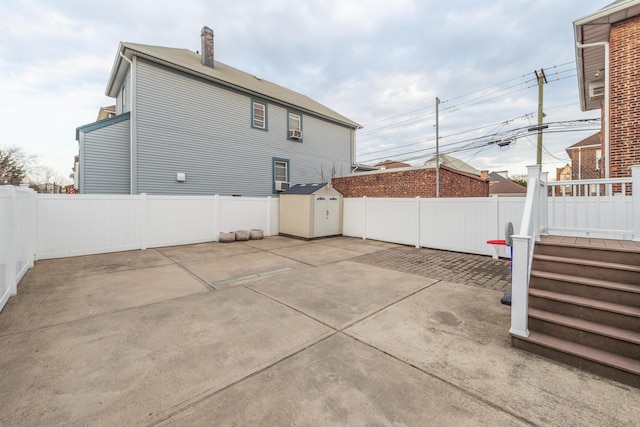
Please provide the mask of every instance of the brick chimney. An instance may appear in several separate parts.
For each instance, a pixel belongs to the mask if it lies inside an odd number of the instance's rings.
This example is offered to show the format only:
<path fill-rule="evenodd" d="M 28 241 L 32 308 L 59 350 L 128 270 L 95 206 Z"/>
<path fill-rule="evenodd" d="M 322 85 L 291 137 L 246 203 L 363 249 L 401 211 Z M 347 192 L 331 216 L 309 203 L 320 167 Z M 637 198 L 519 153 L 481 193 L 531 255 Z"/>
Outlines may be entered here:
<path fill-rule="evenodd" d="M 482 170 L 481 173 L 480 177 L 483 179 L 489 179 L 489 171 L 487 170 Z"/>
<path fill-rule="evenodd" d="M 204 26 L 201 31 L 201 60 L 202 64 L 209 67 L 214 68 L 214 35 L 213 30 L 206 26 Z"/>

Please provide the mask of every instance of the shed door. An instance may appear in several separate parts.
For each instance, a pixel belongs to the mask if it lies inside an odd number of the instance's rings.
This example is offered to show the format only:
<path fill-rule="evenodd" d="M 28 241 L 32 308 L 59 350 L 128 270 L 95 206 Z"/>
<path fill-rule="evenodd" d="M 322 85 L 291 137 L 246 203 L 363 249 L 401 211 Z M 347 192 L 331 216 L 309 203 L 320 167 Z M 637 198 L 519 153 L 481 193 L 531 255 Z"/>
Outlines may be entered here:
<path fill-rule="evenodd" d="M 339 209 L 340 205 L 338 197 L 332 196 L 315 196 L 314 209 L 314 237 L 330 236 L 339 234 L 340 227 L 339 220 Z"/>

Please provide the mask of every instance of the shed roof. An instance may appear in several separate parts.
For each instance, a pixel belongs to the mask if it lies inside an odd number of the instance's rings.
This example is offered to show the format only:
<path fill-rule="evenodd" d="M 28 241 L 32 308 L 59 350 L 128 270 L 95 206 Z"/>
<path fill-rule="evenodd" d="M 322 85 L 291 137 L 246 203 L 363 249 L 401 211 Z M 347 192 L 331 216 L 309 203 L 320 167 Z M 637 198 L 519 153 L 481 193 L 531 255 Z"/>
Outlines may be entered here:
<path fill-rule="evenodd" d="M 287 195 L 291 194 L 306 195 L 311 194 L 327 185 L 326 183 L 311 183 L 309 184 L 297 184 L 291 187 L 286 191 L 281 194 L 287 194 Z"/>
<path fill-rule="evenodd" d="M 116 96 L 129 67 L 129 63 L 122 58 L 120 53 L 130 60 L 135 56 L 143 58 L 181 71 L 254 96 L 260 97 L 313 114 L 320 117 L 357 129 L 363 126 L 336 112 L 306 96 L 268 81 L 259 77 L 234 68 L 218 61 L 214 61 L 214 68 L 203 65 L 201 61 L 201 57 L 198 53 L 185 49 L 121 42 L 116 55 L 106 90 L 106 95 L 112 97 Z"/>

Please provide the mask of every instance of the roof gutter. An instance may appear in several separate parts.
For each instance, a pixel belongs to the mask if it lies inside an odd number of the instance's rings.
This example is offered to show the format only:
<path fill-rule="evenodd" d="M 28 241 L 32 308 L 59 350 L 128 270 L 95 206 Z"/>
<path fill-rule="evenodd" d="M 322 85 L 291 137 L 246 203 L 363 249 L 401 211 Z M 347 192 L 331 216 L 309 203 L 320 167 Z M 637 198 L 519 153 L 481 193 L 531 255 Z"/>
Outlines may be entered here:
<path fill-rule="evenodd" d="M 604 86 L 605 90 L 604 99 L 604 122 L 603 126 L 604 136 L 604 151 L 603 155 L 605 159 L 604 165 L 605 167 L 605 174 L 604 178 L 610 178 L 610 172 L 609 149 L 610 143 L 609 139 L 610 113 L 609 101 L 610 95 L 610 47 L 609 42 L 604 41 L 585 44 L 576 41 L 576 45 L 577 49 L 581 49 L 600 46 L 604 47 L 605 53 L 605 79 Z"/>

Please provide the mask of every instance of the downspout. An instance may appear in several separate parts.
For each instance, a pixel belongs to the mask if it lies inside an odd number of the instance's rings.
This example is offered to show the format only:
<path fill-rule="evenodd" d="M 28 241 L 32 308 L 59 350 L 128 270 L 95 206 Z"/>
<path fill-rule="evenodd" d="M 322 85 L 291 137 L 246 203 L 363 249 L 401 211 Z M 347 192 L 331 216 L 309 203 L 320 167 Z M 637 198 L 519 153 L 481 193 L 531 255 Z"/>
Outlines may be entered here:
<path fill-rule="evenodd" d="M 609 159 L 610 145 L 609 137 L 610 131 L 610 109 L 609 105 L 610 91 L 609 81 L 610 83 L 610 46 L 609 42 L 603 41 L 604 42 L 599 42 L 584 44 L 576 41 L 576 47 L 579 49 L 594 47 L 603 46 L 605 50 L 605 79 L 604 86 L 605 84 L 604 107 L 604 152 L 603 154 L 605 158 L 605 178 L 610 178 L 610 157 Z"/>
<path fill-rule="evenodd" d="M 137 182 L 138 181 L 134 182 L 134 162 L 134 125 L 135 121 L 134 108 L 134 92 L 133 88 L 134 84 L 134 69 L 133 62 L 129 59 L 120 51 L 119 54 L 120 57 L 129 63 L 130 67 L 131 78 L 130 83 L 130 101 L 131 105 L 130 110 L 131 114 L 130 119 L 130 194 L 137 194 Z M 126 80 L 126 74 L 125 77 Z"/>

